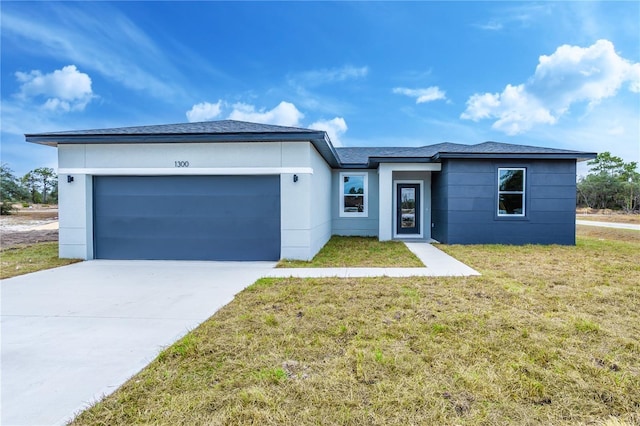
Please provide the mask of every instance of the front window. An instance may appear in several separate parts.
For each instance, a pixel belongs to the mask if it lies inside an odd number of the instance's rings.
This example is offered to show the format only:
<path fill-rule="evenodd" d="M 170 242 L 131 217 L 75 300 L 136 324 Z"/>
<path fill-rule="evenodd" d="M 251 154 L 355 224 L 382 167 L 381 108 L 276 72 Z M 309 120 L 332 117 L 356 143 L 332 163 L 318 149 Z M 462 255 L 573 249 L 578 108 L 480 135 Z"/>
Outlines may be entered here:
<path fill-rule="evenodd" d="M 366 217 L 368 213 L 367 205 L 368 201 L 367 187 L 368 173 L 340 173 L 340 183 L 341 187 L 340 194 L 340 216 L 346 217 L 351 216 L 355 216 Z"/>
<path fill-rule="evenodd" d="M 498 216 L 525 216 L 525 189 L 526 169 L 522 168 L 498 168 Z"/>

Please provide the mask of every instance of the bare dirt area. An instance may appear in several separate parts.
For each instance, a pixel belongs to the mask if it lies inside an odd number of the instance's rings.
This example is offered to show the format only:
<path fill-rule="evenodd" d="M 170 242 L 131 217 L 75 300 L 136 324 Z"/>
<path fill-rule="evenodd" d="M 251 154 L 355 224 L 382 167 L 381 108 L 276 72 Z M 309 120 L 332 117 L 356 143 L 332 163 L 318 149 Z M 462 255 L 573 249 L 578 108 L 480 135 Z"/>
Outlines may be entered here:
<path fill-rule="evenodd" d="M 12 247 L 28 245 L 40 242 L 58 241 L 58 212 L 57 207 L 51 207 L 35 206 L 32 208 L 22 208 L 15 210 L 13 214 L 0 216 L 0 248 L 4 249 Z"/>
<path fill-rule="evenodd" d="M 576 215 L 577 219 L 615 223 L 636 224 L 640 224 L 640 214 L 632 213 L 627 213 L 605 209 L 600 209 L 580 208 L 576 210 Z"/>

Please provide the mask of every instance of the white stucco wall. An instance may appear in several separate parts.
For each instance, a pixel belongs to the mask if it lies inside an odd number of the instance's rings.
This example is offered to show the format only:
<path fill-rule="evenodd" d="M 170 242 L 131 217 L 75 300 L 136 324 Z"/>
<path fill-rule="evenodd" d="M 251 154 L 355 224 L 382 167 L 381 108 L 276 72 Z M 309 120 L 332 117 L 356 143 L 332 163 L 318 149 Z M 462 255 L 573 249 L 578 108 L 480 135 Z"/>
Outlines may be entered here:
<path fill-rule="evenodd" d="M 281 257 L 287 259 L 310 260 L 318 252 L 331 236 L 330 204 L 331 182 L 331 173 L 330 168 L 312 145 L 306 144 L 305 149 L 301 149 L 301 144 L 284 145 L 283 153 L 287 152 L 286 164 L 309 164 L 314 172 L 305 174 L 290 173 L 281 175 L 281 216 L 282 238 Z M 298 175 L 298 182 L 293 181 L 294 174 Z"/>
<path fill-rule="evenodd" d="M 332 195 L 332 176 L 331 169 L 318 152 L 312 147 L 310 151 L 311 155 L 311 166 L 313 169 L 313 173 L 310 177 L 312 181 L 311 212 L 311 239 L 309 260 L 323 247 L 330 238 L 332 233 L 331 207 Z"/>
<path fill-rule="evenodd" d="M 89 259 L 93 258 L 93 226 L 92 175 L 73 175 L 73 182 L 67 182 L 67 175 L 60 175 L 58 184 L 59 212 L 59 257 L 64 258 L 70 258 Z"/>
<path fill-rule="evenodd" d="M 327 222 L 321 212 L 330 191 L 330 173 L 326 164 L 309 142 L 238 142 L 230 143 L 101 144 L 97 145 L 73 144 L 58 145 L 59 175 L 60 257 L 93 259 L 93 224 L 92 175 L 185 175 L 276 174 L 281 176 L 281 254 L 282 258 L 310 259 L 326 241 L 319 243 L 325 238 Z M 189 161 L 189 168 L 175 167 L 175 161 Z M 74 182 L 67 183 L 67 175 L 73 176 Z M 299 182 L 293 182 L 293 174 L 299 175 Z M 317 169 L 318 177 L 314 177 Z"/>

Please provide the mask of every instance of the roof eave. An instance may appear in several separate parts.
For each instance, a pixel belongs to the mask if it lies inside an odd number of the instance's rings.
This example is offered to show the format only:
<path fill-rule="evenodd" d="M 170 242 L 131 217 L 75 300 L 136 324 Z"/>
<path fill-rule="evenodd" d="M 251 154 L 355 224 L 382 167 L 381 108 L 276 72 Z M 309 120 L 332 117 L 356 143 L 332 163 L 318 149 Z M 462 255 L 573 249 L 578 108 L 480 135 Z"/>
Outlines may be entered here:
<path fill-rule="evenodd" d="M 326 132 L 324 131 L 319 131 L 315 134 L 319 136 L 311 139 L 311 143 L 313 144 L 316 149 L 332 168 L 337 168 L 341 165 L 339 157 Z"/>
<path fill-rule="evenodd" d="M 339 163 L 341 164 L 335 168 L 346 169 L 371 169 L 376 168 L 364 163 Z"/>
<path fill-rule="evenodd" d="M 377 167 L 381 163 L 429 163 L 438 162 L 435 157 L 377 157 L 369 157 L 369 165 L 373 168 Z"/>
<path fill-rule="evenodd" d="M 161 143 L 225 143 L 248 142 L 287 142 L 310 141 L 331 167 L 339 167 L 338 156 L 325 131 L 315 132 L 261 132 L 238 133 L 202 134 L 110 134 L 98 135 L 94 134 L 74 135 L 48 134 L 26 134 L 24 138 L 27 142 L 56 147 L 60 144 L 123 144 L 136 143 L 140 144 Z"/>
<path fill-rule="evenodd" d="M 535 159 L 547 159 L 552 160 L 569 159 L 573 159 L 579 162 L 596 158 L 597 153 L 579 152 L 573 153 L 439 153 L 434 156 L 434 159 L 524 159 L 528 160 Z"/>
<path fill-rule="evenodd" d="M 269 132 L 253 132 L 249 133 L 188 133 L 140 134 L 91 134 L 75 135 L 53 134 L 26 134 L 24 139 L 28 142 L 55 146 L 59 144 L 90 144 L 94 143 L 109 144 L 140 143 L 177 143 L 194 142 L 198 143 L 215 142 L 237 142 L 244 141 L 248 142 L 267 141 L 295 141 L 317 139 L 324 139 L 323 132 L 302 132 L 298 133 L 286 132 L 281 133 Z"/>

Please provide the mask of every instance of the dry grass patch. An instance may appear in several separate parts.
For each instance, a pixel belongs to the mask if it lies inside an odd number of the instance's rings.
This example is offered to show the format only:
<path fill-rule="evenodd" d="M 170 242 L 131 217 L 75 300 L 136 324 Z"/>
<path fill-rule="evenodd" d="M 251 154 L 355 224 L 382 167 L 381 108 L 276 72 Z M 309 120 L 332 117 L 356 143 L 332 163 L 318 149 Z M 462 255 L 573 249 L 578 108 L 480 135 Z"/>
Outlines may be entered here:
<path fill-rule="evenodd" d="M 291 260 L 282 260 L 277 267 L 292 268 L 329 267 L 424 267 L 421 261 L 400 241 L 389 241 L 381 242 L 375 237 L 355 237 L 333 236 L 314 258 L 310 262 Z"/>
<path fill-rule="evenodd" d="M 578 215 L 575 217 L 579 220 L 593 221 L 602 222 L 614 223 L 631 224 L 640 224 L 640 215 L 636 214 L 631 215 L 595 215 Z"/>
<path fill-rule="evenodd" d="M 484 276 L 467 278 L 261 279 L 197 329 L 160 354 L 158 358 L 116 392 L 78 417 L 74 425 L 127 425 L 131 424 L 206 425 L 248 424 L 287 425 L 323 424 L 330 425 L 366 424 L 377 425 L 435 424 L 439 425 L 632 424 L 640 423 L 640 309 L 640 243 L 581 238 L 577 247 L 539 246 L 440 246 L 444 250 L 482 272 Z"/>
<path fill-rule="evenodd" d="M 612 240 L 632 242 L 640 243 L 640 231 L 624 229 L 609 228 L 583 225 L 577 225 L 577 234 L 578 238 L 583 237 L 605 240 Z"/>
<path fill-rule="evenodd" d="M 633 214 L 611 213 L 609 214 L 577 214 L 576 217 L 579 220 L 583 220 L 604 222 L 615 223 L 636 224 L 640 224 L 640 214 Z"/>
<path fill-rule="evenodd" d="M 46 242 L 31 245 L 8 248 L 0 250 L 0 279 L 8 278 L 41 270 L 54 268 L 78 262 L 78 259 L 60 259 L 58 256 L 58 242 Z"/>

